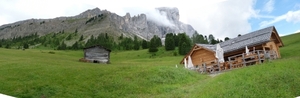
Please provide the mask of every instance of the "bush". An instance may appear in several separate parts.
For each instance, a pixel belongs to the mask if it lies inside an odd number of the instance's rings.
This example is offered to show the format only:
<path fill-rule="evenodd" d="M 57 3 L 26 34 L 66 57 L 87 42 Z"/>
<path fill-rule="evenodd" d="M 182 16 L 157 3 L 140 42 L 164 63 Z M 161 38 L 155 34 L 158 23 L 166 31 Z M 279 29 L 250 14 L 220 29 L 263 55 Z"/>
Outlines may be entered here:
<path fill-rule="evenodd" d="M 51 54 L 55 54 L 55 52 L 51 51 L 48 52 Z"/>
<path fill-rule="evenodd" d="M 150 46 L 149 51 L 150 52 L 157 52 L 159 50 L 156 48 L 151 48 Z"/>
<path fill-rule="evenodd" d="M 173 53 L 173 56 L 177 56 L 178 54 L 175 50 Z"/>

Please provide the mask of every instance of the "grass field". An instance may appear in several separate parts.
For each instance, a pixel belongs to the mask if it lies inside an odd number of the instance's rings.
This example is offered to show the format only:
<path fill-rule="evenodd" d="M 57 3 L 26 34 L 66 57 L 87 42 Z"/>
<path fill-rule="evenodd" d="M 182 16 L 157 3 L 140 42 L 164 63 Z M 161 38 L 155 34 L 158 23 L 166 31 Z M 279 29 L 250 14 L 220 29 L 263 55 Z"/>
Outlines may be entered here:
<path fill-rule="evenodd" d="M 196 98 L 217 97 L 253 97 L 257 98 L 276 97 L 291 97 L 300 96 L 300 62 L 300 47 L 300 33 L 283 37 L 282 39 L 285 46 L 281 48 L 282 59 L 272 61 L 259 65 L 251 66 L 232 70 L 213 77 L 184 69 L 179 63 L 183 56 L 173 56 L 173 51 L 163 51 L 163 48 L 154 56 L 145 50 L 133 51 L 120 51 L 111 53 L 111 64 L 99 64 L 78 62 L 78 59 L 83 57 L 83 51 L 59 51 L 40 49 L 17 50 L 0 48 L 0 93 L 22 98 L 72 98 L 87 98 L 94 97 L 98 98 L 125 97 L 169 97 L 173 98 L 192 97 Z M 176 63 L 179 67 L 175 68 Z"/>

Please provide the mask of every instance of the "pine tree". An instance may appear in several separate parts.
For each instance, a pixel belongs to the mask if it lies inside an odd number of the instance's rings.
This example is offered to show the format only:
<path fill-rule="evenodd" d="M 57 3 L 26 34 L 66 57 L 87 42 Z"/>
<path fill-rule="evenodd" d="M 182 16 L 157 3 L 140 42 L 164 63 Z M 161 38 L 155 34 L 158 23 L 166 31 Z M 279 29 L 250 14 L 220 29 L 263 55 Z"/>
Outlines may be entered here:
<path fill-rule="evenodd" d="M 74 33 L 77 34 L 78 32 L 77 28 Z"/>
<path fill-rule="evenodd" d="M 117 39 L 122 40 L 123 38 L 123 32 L 120 37 Z"/>
<path fill-rule="evenodd" d="M 178 51 L 180 55 L 184 55 L 189 52 L 189 51 L 191 48 L 192 44 L 191 43 L 191 39 L 184 33 L 180 33 L 182 34 L 178 34 L 179 40 L 179 50 Z"/>
<path fill-rule="evenodd" d="M 230 39 L 229 37 L 225 37 L 224 41 L 226 41 Z"/>
<path fill-rule="evenodd" d="M 64 41 L 58 46 L 57 50 L 66 50 L 67 48 L 66 43 L 65 45 Z"/>
<path fill-rule="evenodd" d="M 134 50 L 139 50 L 140 47 L 139 42 L 136 35 L 135 37 L 134 35 L 134 47 L 133 45 Z"/>
<path fill-rule="evenodd" d="M 161 39 L 156 35 L 155 34 L 151 40 L 153 39 L 153 43 L 154 42 L 156 47 L 161 47 L 162 45 Z"/>
<path fill-rule="evenodd" d="M 156 34 L 150 41 L 149 50 L 147 51 L 152 52 L 157 52 L 158 51 L 157 46 L 158 48 L 157 41 Z"/>
<path fill-rule="evenodd" d="M 10 45 L 8 44 L 6 44 L 5 48 L 10 49 Z"/>
<path fill-rule="evenodd" d="M 77 40 L 72 46 L 71 48 L 74 50 L 80 49 L 79 48 L 79 46 Z"/>
<path fill-rule="evenodd" d="M 23 46 L 24 49 L 28 49 L 29 47 L 30 46 L 26 43 L 24 43 Z"/>
<path fill-rule="evenodd" d="M 83 39 L 83 35 L 82 34 L 79 40 L 80 41 L 84 40 Z"/>
<path fill-rule="evenodd" d="M 72 35 L 71 34 L 67 36 L 66 40 L 71 40 L 72 39 Z"/>
<path fill-rule="evenodd" d="M 179 42 L 179 38 L 178 35 L 174 34 L 174 39 L 173 37 L 174 41 L 175 47 L 178 47 Z"/>
<path fill-rule="evenodd" d="M 145 40 L 143 40 L 142 43 L 142 47 L 143 49 L 147 49 L 148 47 L 148 42 Z"/>
<path fill-rule="evenodd" d="M 175 45 L 173 33 L 170 33 L 166 35 L 165 42 L 165 50 L 167 51 L 171 50 L 175 50 Z"/>

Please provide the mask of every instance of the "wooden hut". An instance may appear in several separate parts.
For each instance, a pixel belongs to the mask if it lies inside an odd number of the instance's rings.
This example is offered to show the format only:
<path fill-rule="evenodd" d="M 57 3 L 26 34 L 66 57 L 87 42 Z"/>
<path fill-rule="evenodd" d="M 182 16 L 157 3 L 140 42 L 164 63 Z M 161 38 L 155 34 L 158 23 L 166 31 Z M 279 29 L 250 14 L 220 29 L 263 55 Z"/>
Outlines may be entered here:
<path fill-rule="evenodd" d="M 219 43 L 221 47 L 224 51 L 224 59 L 228 62 L 224 62 L 232 65 L 230 61 L 236 60 L 236 62 L 242 62 L 239 64 L 245 65 L 246 61 L 245 61 L 245 47 L 247 46 L 251 54 L 262 54 L 264 55 L 258 57 L 257 55 L 254 55 L 258 58 L 262 57 L 267 58 L 265 57 L 274 58 L 279 58 L 281 57 L 280 52 L 278 48 L 283 46 L 283 44 L 274 26 L 271 26 L 255 31 L 249 33 L 229 40 Z M 182 59 L 180 63 L 184 65 L 184 59 L 188 59 L 186 58 L 190 55 L 194 66 L 196 67 L 204 64 L 204 62 L 207 66 L 212 65 L 217 63 L 216 56 L 215 58 L 216 45 L 200 44 L 195 44 L 187 55 Z M 238 58 L 244 58 L 244 59 L 236 59 Z"/>
<path fill-rule="evenodd" d="M 85 48 L 84 49 L 84 61 L 88 62 L 99 63 L 104 63 L 109 64 L 110 62 L 110 54 L 111 50 L 99 45 L 95 45 L 97 46 L 93 46 Z"/>

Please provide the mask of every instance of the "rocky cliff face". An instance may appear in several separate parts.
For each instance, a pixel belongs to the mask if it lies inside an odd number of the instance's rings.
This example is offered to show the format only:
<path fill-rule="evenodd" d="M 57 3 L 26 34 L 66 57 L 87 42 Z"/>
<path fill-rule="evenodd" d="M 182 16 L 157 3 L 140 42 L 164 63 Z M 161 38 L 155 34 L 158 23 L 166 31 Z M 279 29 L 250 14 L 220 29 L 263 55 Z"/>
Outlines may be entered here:
<path fill-rule="evenodd" d="M 52 19 L 31 19 L 17 22 L 0 26 L 0 38 L 10 38 L 19 36 L 23 36 L 35 33 L 37 33 L 40 35 L 44 35 L 50 33 L 56 33 L 61 31 L 68 32 L 74 32 L 77 28 L 79 33 L 85 36 L 96 35 L 100 33 L 109 33 L 116 36 L 123 34 L 130 37 L 136 35 L 141 38 L 149 40 L 155 35 L 157 35 L 160 37 L 164 37 L 166 33 L 180 33 L 185 32 L 190 35 L 195 31 L 191 25 L 185 24 L 179 21 L 179 12 L 177 8 L 169 8 L 163 7 L 161 8 L 156 8 L 157 12 L 162 16 L 166 17 L 165 21 L 166 21 L 168 25 L 163 23 L 159 23 L 151 18 L 148 18 L 146 14 L 140 14 L 135 16 L 131 16 L 128 12 L 125 16 L 120 16 L 114 13 L 110 12 L 106 10 L 101 10 L 97 8 L 90 10 L 88 10 L 76 16 L 70 17 L 60 17 Z"/>

